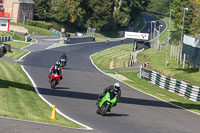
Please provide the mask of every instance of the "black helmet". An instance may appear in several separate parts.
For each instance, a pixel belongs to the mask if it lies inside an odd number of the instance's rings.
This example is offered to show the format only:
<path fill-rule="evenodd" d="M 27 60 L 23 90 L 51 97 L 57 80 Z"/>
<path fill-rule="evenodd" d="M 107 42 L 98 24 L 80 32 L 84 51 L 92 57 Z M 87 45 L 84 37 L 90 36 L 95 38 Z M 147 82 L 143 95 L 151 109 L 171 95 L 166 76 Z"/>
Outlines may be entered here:
<path fill-rule="evenodd" d="M 120 89 L 120 83 L 119 82 L 115 82 L 114 85 L 114 89 L 117 93 Z"/>
<path fill-rule="evenodd" d="M 62 52 L 62 56 L 66 56 L 66 52 Z"/>

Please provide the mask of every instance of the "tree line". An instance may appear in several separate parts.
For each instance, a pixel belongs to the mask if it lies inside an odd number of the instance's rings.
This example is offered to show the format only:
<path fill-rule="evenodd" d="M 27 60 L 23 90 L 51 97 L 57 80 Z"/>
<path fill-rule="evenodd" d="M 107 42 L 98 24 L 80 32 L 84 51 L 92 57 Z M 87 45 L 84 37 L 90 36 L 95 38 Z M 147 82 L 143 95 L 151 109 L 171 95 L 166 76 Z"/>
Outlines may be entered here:
<path fill-rule="evenodd" d="M 43 20 L 49 22 L 54 22 L 58 24 L 63 25 L 69 30 L 83 30 L 89 27 L 95 28 L 98 31 L 106 31 L 119 29 L 128 27 L 133 21 L 137 20 L 138 16 L 141 14 L 141 10 L 145 9 L 148 5 L 150 1 L 148 0 L 34 0 L 35 4 L 35 9 L 34 18 L 37 20 Z"/>
<path fill-rule="evenodd" d="M 164 14 L 169 15 L 169 10 L 172 9 L 176 12 L 172 12 L 172 17 L 176 29 L 172 34 L 179 39 L 183 26 L 182 27 L 184 8 L 188 8 L 188 11 L 185 11 L 184 26 L 184 34 L 200 34 L 200 0 L 35 0 L 35 10 L 34 17 L 36 20 L 40 20 L 48 22 L 56 22 L 54 23 L 61 26 L 61 27 L 65 26 L 68 31 L 79 31 L 86 30 L 87 27 L 91 27 L 96 29 L 96 31 L 111 31 L 126 28 L 130 26 L 130 24 L 137 20 L 141 14 L 141 10 L 148 10 Z"/>
<path fill-rule="evenodd" d="M 161 13 L 164 14 L 169 15 L 169 10 L 171 9 L 175 11 L 173 12 L 172 13 L 172 19 L 174 23 L 175 31 L 172 31 L 173 38 L 177 39 L 175 40 L 180 40 L 182 29 L 184 28 L 184 33 L 185 34 L 193 35 L 200 34 L 200 0 L 150 0 L 150 4 L 148 5 L 147 10 L 148 10 Z M 184 27 L 183 26 L 183 14 L 184 16 Z M 184 11 L 185 9 L 185 13 L 184 15 Z M 189 10 L 186 10 L 187 9 Z"/>

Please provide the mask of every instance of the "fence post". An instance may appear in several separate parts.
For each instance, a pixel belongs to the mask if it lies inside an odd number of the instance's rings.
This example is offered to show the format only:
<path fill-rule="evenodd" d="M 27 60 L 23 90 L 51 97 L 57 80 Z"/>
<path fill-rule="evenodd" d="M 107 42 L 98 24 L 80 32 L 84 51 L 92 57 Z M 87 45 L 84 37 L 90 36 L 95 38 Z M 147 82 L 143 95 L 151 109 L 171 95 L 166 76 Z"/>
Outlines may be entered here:
<path fill-rule="evenodd" d="M 173 55 L 174 60 L 175 58 L 176 48 L 174 44 L 174 50 L 173 53 L 174 51 Z"/>
<path fill-rule="evenodd" d="M 188 62 L 188 69 L 189 69 L 190 57 L 188 54 L 188 60 L 187 58 Z"/>
<path fill-rule="evenodd" d="M 177 50 L 178 48 L 177 53 L 177 64 L 179 60 L 179 47 L 180 49 L 179 45 L 178 47 Z"/>
<path fill-rule="evenodd" d="M 170 57 L 172 57 L 173 47 L 173 42 L 170 49 Z"/>
<path fill-rule="evenodd" d="M 184 52 L 183 63 L 183 68 L 184 70 L 185 66 L 186 54 Z"/>
<path fill-rule="evenodd" d="M 182 53 L 180 52 L 179 58 L 180 56 L 180 66 L 182 63 Z"/>

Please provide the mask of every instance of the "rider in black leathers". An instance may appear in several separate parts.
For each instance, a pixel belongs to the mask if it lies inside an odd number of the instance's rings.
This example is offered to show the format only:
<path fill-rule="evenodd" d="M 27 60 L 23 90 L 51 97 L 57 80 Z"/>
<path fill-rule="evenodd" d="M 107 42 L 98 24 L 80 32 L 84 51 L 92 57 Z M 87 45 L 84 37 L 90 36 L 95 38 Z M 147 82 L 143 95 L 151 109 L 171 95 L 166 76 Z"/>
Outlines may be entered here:
<path fill-rule="evenodd" d="M 106 94 L 107 92 L 111 93 L 109 94 L 113 96 L 113 97 L 117 95 L 117 101 L 120 99 L 121 95 L 120 83 L 119 82 L 115 82 L 114 85 L 108 86 L 108 87 L 104 89 L 103 93 L 102 93 L 99 95 L 97 105 L 98 105 L 101 100 Z M 114 106 L 118 105 L 117 104 L 117 102 L 116 102 Z"/>

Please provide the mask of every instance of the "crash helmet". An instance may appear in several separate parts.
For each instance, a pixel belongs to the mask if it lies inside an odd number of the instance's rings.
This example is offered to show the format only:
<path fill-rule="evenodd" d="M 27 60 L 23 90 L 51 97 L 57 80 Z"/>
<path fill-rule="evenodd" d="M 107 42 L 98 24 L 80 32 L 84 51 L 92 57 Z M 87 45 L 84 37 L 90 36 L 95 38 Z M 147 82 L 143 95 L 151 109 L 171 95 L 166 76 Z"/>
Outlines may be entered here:
<path fill-rule="evenodd" d="M 66 56 L 66 52 L 62 52 L 62 56 Z"/>
<path fill-rule="evenodd" d="M 57 67 L 60 67 L 60 61 L 57 61 L 56 64 Z"/>
<path fill-rule="evenodd" d="M 120 83 L 119 82 L 115 82 L 114 85 L 114 91 L 117 92 L 120 90 Z"/>

